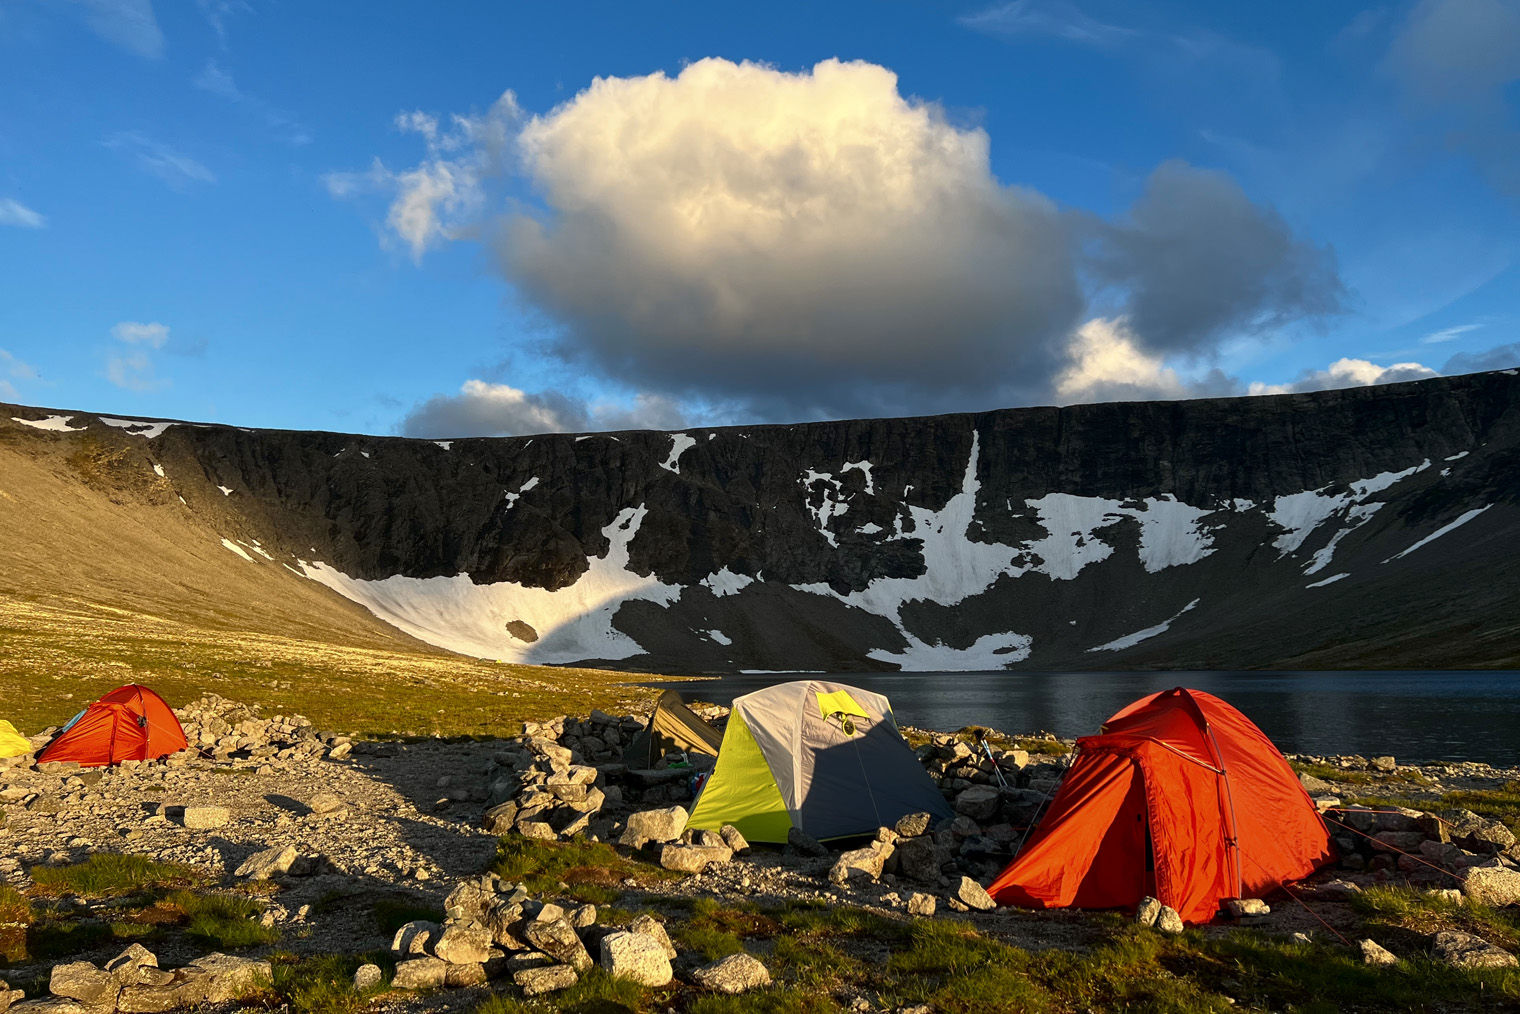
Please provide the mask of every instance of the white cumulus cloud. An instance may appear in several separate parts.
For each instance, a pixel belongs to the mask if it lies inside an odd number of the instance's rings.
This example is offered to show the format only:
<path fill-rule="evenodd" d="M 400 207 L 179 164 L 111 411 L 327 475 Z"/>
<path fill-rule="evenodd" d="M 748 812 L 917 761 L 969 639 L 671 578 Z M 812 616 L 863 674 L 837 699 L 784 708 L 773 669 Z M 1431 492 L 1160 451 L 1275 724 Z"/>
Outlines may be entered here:
<path fill-rule="evenodd" d="M 1397 363 L 1387 366 L 1382 366 L 1363 359 L 1341 358 L 1322 370 L 1306 370 L 1294 381 L 1284 384 L 1250 383 L 1248 394 L 1258 395 L 1292 393 L 1361 386 L 1370 386 L 1426 379 L 1442 375 L 1437 371 L 1416 362 Z"/>

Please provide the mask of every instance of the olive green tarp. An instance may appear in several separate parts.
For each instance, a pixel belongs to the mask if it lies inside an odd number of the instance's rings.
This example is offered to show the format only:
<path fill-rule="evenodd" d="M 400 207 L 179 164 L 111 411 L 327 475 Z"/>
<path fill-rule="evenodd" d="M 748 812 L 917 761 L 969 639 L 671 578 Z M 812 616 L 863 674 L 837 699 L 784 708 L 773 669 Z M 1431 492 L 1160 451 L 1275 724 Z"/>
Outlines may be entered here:
<path fill-rule="evenodd" d="M 722 743 L 722 733 L 687 708 L 680 694 L 673 690 L 667 690 L 661 696 L 646 728 L 637 734 L 623 753 L 621 762 L 633 768 L 649 769 L 668 752 L 676 751 L 716 758 Z"/>

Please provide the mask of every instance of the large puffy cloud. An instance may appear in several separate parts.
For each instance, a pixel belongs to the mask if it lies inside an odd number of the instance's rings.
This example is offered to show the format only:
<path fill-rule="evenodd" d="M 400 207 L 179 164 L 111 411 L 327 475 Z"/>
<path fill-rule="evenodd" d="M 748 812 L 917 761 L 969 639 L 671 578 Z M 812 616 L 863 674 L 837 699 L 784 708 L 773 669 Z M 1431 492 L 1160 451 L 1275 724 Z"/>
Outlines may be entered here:
<path fill-rule="evenodd" d="M 528 392 L 506 385 L 476 379 L 465 382 L 457 394 L 436 396 L 410 410 L 400 428 L 404 436 L 446 438 L 603 430 L 642 429 L 678 429 L 685 424 L 684 414 L 673 402 L 661 396 L 645 394 L 637 395 L 630 406 L 611 403 L 592 404 L 559 391 Z"/>
<path fill-rule="evenodd" d="M 569 103 L 526 124 L 519 139 L 525 171 L 542 191 L 549 214 L 511 219 L 502 229 L 498 250 L 507 275 L 528 298 L 568 326 L 564 352 L 639 383 L 850 411 L 878 409 L 870 392 L 907 387 L 947 390 L 1042 381 L 1050 369 L 1049 346 L 1075 324 L 1081 303 L 1066 230 L 1056 209 L 1038 194 L 1001 185 L 991 174 L 986 133 L 953 127 L 931 106 L 909 102 L 898 93 L 895 75 L 876 65 L 827 61 L 800 75 L 709 58 L 675 76 L 599 80 Z"/>
<path fill-rule="evenodd" d="M 937 107 L 903 97 L 894 74 L 874 64 L 827 61 L 799 74 L 708 58 L 676 75 L 602 79 L 548 114 L 526 118 L 509 92 L 485 114 L 440 120 L 420 112 L 404 113 L 396 125 L 423 138 L 428 154 L 416 168 L 330 174 L 326 182 L 336 197 L 372 190 L 389 194 L 388 228 L 418 258 L 437 243 L 488 236 L 506 280 L 550 325 L 549 351 L 586 375 L 669 399 L 719 402 L 748 418 L 787 418 L 937 411 L 1097 396 L 1098 391 L 1176 391 L 1167 357 L 1205 366 L 1220 341 L 1339 311 L 1343 294 L 1332 255 L 1295 237 L 1275 211 L 1252 202 L 1228 177 L 1174 162 L 1158 168 L 1130 213 L 1111 222 L 1060 210 L 1038 193 L 1001 183 L 991 172 L 986 133 L 951 124 Z M 1084 278 L 1096 276 L 1105 313 L 1086 325 Z M 500 192 L 521 180 L 537 194 L 530 211 Z M 439 397 L 439 412 L 482 403 L 463 392 Z M 1121 318 L 1123 348 L 1094 336 Z M 554 392 L 523 395 L 557 406 Z M 1228 379 L 1202 381 L 1211 394 Z"/>
<path fill-rule="evenodd" d="M 1224 174 L 1170 160 L 1153 171 L 1139 200 L 1118 221 L 1093 223 L 1101 241 L 1095 258 L 1101 275 L 1127 292 L 1129 325 L 1149 348 L 1170 351 L 1191 351 L 1210 347 L 1224 335 L 1263 333 L 1300 319 L 1323 317 L 1343 310 L 1345 294 L 1332 252 L 1296 237 L 1277 212 L 1251 201 L 1234 180 Z"/>

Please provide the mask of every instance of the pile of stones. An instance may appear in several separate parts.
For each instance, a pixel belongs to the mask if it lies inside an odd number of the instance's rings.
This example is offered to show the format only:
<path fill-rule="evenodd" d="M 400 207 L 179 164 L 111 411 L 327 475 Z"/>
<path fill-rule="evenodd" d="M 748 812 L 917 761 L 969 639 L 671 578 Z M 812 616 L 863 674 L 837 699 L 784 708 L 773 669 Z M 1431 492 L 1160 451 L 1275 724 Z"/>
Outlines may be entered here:
<path fill-rule="evenodd" d="M 572 987 L 584 972 L 598 963 L 609 975 L 652 987 L 666 986 L 676 978 L 672 962 L 679 956 L 661 922 L 652 915 L 643 914 L 621 929 L 599 923 L 596 906 L 588 904 L 571 909 L 534 899 L 523 886 L 491 874 L 461 882 L 445 900 L 445 922 L 411 921 L 398 930 L 391 945 L 397 960 L 393 987 L 415 989 L 477 985 L 495 979 L 509 979 L 528 997 Z M 689 977 L 695 985 L 725 993 L 737 993 L 769 984 L 770 975 L 762 963 L 749 955 L 739 955 L 689 970 Z M 379 981 L 380 970 L 371 964 L 356 972 L 355 985 L 362 989 Z"/>
<path fill-rule="evenodd" d="M 160 969 L 156 954 L 135 943 L 102 967 L 83 961 L 55 965 L 51 971 L 48 996 L 29 1000 L 22 999 L 20 990 L 10 990 L 0 981 L 0 1014 L 69 1014 L 158 1014 L 175 1008 L 225 1002 L 269 983 L 273 971 L 268 961 L 212 953 L 178 969 Z"/>
<path fill-rule="evenodd" d="M 262 719 L 254 708 L 210 694 L 176 711 L 191 750 L 199 750 L 217 760 L 238 760 L 255 761 L 302 759 L 341 759 L 352 750 L 351 737 L 318 729 L 305 717 L 298 714 L 287 716 L 278 714 Z"/>

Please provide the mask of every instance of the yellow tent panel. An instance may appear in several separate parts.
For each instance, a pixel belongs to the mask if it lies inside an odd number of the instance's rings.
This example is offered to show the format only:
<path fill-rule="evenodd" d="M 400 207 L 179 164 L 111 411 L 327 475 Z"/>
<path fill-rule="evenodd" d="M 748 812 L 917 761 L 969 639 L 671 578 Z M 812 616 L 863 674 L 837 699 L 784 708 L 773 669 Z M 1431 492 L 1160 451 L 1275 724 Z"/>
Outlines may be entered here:
<path fill-rule="evenodd" d="M 731 714 L 716 765 L 689 819 L 689 826 L 716 830 L 726 824 L 732 824 L 750 841 L 785 842 L 793 822 L 784 802 L 772 771 L 742 716 L 736 711 Z"/>
<path fill-rule="evenodd" d="M 28 740 L 21 736 L 14 726 L 8 721 L 0 720 L 0 757 L 9 757 L 25 755 L 32 753 L 32 745 Z"/>

